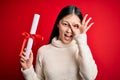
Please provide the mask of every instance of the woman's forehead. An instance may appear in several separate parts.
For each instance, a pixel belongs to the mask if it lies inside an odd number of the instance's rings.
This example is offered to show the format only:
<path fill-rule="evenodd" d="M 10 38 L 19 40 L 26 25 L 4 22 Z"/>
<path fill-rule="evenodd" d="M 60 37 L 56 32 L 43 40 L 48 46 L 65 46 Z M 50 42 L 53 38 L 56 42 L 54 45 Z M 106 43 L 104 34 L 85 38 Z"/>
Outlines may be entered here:
<path fill-rule="evenodd" d="M 75 23 L 80 23 L 80 20 L 78 16 L 74 14 L 69 14 L 71 15 L 68 15 L 62 18 L 62 21 L 65 21 Z"/>

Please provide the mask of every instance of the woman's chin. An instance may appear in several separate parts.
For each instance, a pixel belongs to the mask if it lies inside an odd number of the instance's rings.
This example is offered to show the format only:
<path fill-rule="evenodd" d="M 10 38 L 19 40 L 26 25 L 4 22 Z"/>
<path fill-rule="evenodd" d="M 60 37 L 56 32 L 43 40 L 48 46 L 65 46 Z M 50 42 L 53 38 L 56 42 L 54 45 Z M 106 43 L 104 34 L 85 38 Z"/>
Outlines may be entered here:
<path fill-rule="evenodd" d="M 68 44 L 71 43 L 72 39 L 73 38 L 69 39 L 64 39 L 63 42 L 64 44 Z"/>

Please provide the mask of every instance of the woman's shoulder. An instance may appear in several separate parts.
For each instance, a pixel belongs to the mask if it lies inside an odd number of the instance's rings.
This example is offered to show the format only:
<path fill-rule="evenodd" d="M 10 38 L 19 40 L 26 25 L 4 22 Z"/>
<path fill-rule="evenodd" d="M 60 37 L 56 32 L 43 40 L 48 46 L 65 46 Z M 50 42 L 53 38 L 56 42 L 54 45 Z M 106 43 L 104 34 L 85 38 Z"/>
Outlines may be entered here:
<path fill-rule="evenodd" d="M 42 57 L 48 54 L 50 52 L 48 51 L 52 51 L 51 50 L 52 45 L 51 44 L 47 44 L 42 46 L 38 49 L 37 55 Z"/>
<path fill-rule="evenodd" d="M 47 44 L 42 46 L 38 49 L 39 54 L 40 53 L 45 52 L 51 48 L 51 44 Z"/>

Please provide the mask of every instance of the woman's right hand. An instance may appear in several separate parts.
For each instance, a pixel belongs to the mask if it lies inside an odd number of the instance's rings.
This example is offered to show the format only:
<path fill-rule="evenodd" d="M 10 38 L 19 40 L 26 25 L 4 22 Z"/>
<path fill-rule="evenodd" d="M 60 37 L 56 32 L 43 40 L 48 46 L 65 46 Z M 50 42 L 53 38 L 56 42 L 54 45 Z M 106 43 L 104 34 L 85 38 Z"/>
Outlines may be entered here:
<path fill-rule="evenodd" d="M 26 60 L 26 59 L 25 55 L 26 57 L 26 51 L 23 51 L 22 55 L 20 57 L 20 63 L 22 67 L 23 70 L 27 69 L 31 67 L 33 63 L 33 53 L 32 50 L 29 57 L 30 58 Z"/>

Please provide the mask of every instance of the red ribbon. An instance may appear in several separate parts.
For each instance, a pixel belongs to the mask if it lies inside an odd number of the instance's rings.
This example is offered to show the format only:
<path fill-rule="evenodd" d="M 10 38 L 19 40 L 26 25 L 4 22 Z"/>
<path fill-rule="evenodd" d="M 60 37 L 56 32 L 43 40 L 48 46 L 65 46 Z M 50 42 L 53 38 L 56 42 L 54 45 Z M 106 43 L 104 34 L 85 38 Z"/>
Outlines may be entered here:
<path fill-rule="evenodd" d="M 41 40 L 45 39 L 43 37 L 43 36 L 36 34 L 30 34 L 26 32 L 23 32 L 22 35 L 26 37 L 24 38 L 21 50 L 19 56 L 21 56 L 24 49 L 27 41 L 29 39 L 27 38 L 32 38 L 34 41 L 35 38 L 39 38 Z"/>

